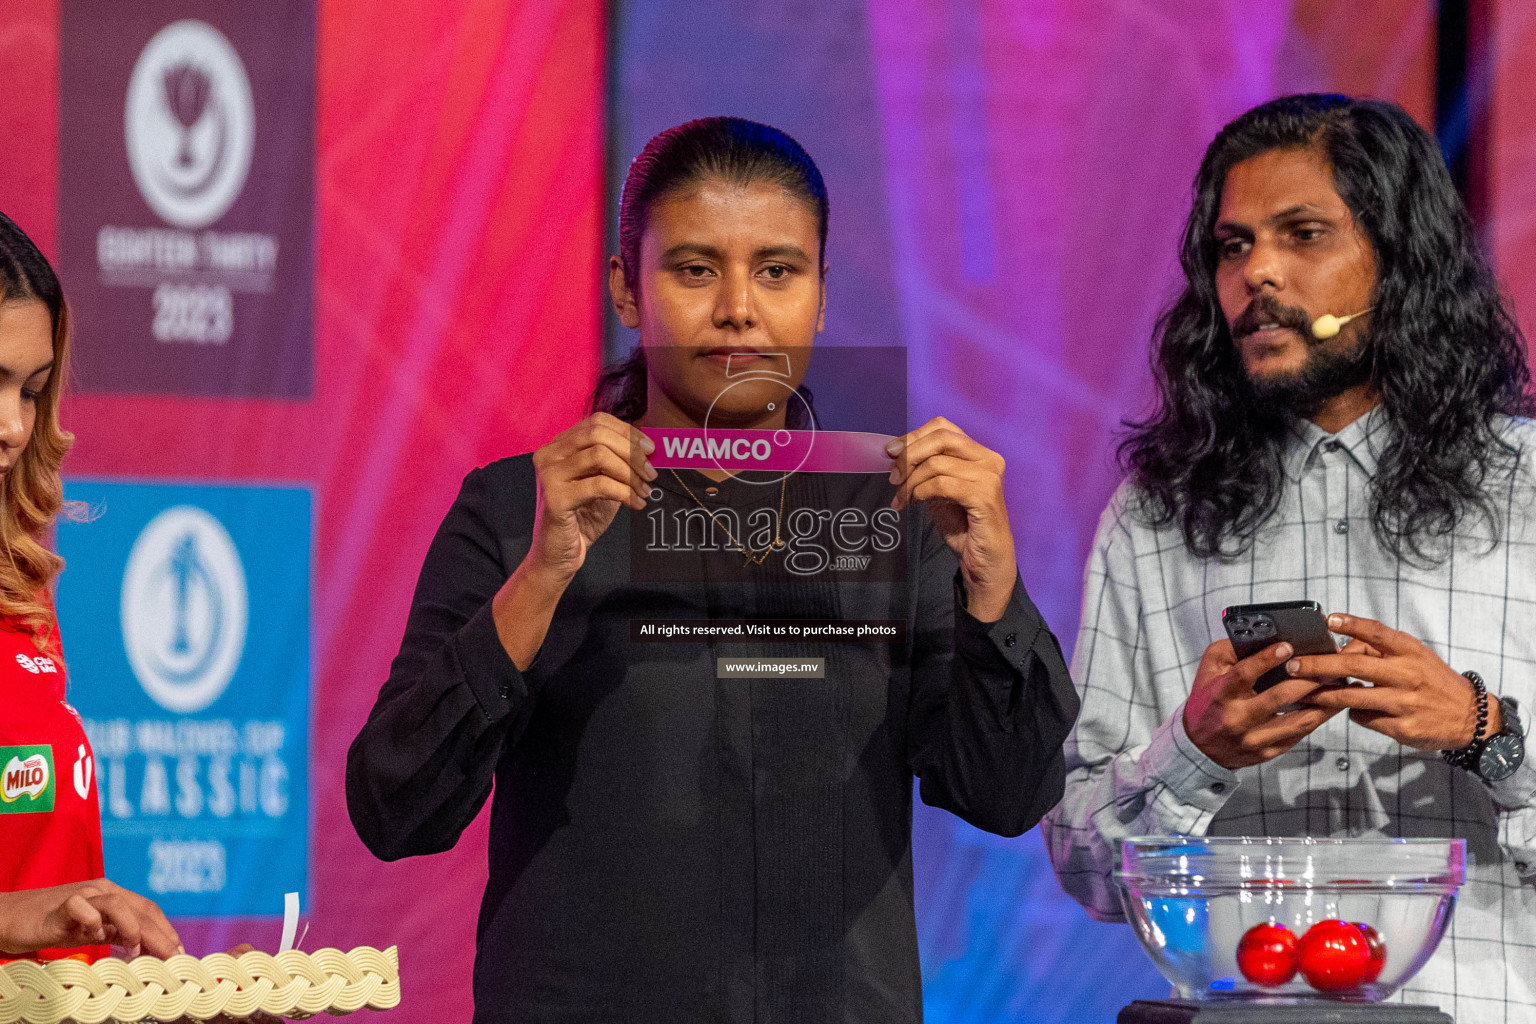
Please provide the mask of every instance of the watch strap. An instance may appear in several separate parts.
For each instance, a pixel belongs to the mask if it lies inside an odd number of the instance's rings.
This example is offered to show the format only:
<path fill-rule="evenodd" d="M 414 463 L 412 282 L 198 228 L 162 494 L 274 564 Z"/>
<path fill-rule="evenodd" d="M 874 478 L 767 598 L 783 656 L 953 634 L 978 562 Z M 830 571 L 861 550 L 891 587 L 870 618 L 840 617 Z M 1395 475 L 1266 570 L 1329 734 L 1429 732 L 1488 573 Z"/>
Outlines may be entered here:
<path fill-rule="evenodd" d="M 1498 697 L 1501 707 L 1502 727 L 1501 732 L 1512 732 L 1524 739 L 1525 733 L 1519 717 L 1519 706 L 1517 701 L 1510 697 Z"/>

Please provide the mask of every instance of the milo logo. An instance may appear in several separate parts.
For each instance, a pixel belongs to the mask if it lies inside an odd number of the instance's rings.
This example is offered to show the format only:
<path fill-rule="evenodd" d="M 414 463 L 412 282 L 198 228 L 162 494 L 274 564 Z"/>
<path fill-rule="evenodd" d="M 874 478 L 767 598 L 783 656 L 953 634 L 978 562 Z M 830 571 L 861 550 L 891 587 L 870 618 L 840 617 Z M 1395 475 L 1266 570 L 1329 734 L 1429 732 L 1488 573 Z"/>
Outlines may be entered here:
<path fill-rule="evenodd" d="M 54 807 L 54 775 L 51 745 L 31 745 L 0 748 L 0 813 L 23 813 L 52 811 Z"/>

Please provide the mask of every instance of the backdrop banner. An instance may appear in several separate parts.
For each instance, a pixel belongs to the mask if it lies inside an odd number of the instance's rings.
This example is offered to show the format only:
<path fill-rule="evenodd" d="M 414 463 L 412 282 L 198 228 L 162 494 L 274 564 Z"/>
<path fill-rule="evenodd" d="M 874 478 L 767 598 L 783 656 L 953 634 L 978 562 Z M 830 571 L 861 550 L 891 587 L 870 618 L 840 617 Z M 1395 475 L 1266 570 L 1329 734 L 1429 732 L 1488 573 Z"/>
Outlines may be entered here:
<path fill-rule="evenodd" d="M 63 524 L 57 543 L 69 566 L 56 595 L 70 677 L 70 700 L 81 712 L 94 754 L 102 810 L 104 852 L 115 882 L 153 897 L 169 915 L 279 915 L 282 893 L 296 890 L 307 903 L 309 699 L 310 492 L 301 488 L 69 481 L 65 493 L 94 510 L 88 521 Z"/>
<path fill-rule="evenodd" d="M 77 386 L 88 392 L 308 398 L 313 389 L 313 363 L 315 23 L 314 0 L 276 0 L 246 6 L 188 0 L 62 0 L 60 49 L 60 263 L 77 319 Z"/>
<path fill-rule="evenodd" d="M 406 1005 L 370 1020 L 469 1020 L 475 921 L 486 878 L 486 814 L 447 853 L 384 864 L 365 850 L 348 820 L 343 783 L 346 751 L 389 673 L 426 548 L 470 469 L 539 446 L 582 416 L 599 368 L 606 4 L 593 0 L 322 0 L 252 4 L 7 0 L 0 8 L 0 136 L 10 144 L 0 167 L 0 204 L 58 266 L 79 326 L 62 420 L 78 441 L 65 462 L 69 494 L 103 506 L 94 521 L 61 526 L 60 622 L 74 704 L 99 747 L 108 876 L 161 902 L 189 950 L 201 955 L 242 942 L 277 949 L 284 892 L 301 891 L 303 948 L 399 945 Z M 198 711 L 168 709 L 147 690 L 129 658 L 120 603 L 131 552 L 155 518 L 182 504 L 215 518 L 236 548 L 249 591 L 247 636 L 239 667 L 215 702 Z M 206 225 L 177 223 L 176 200 L 142 192 L 126 140 L 130 93 L 146 103 L 162 179 L 188 186 L 181 145 L 201 176 L 224 164 L 238 125 L 226 51 L 206 29 L 167 31 L 179 21 L 203 22 L 229 43 L 250 90 L 250 163 L 238 188 L 215 173 L 205 185 L 237 193 Z M 184 651 L 174 630 L 146 636 L 162 661 L 181 666 L 210 635 L 201 568 L 216 576 L 217 535 L 199 515 L 175 516 L 171 540 L 193 536 L 189 555 L 152 530 L 162 613 L 175 626 L 175 580 L 187 580 Z M 166 315 L 171 341 L 154 340 L 159 285 L 229 289 L 229 340 L 185 340 L 220 333 L 217 296 Z M 258 592 L 275 572 L 287 573 L 288 624 L 274 625 Z M 297 490 L 309 497 L 308 535 L 262 502 Z M 103 258 L 115 273 L 143 265 L 153 271 L 134 282 L 104 273 Z M 141 58 L 154 88 L 131 89 Z M 286 645 L 279 663 L 261 651 L 279 637 Z"/>

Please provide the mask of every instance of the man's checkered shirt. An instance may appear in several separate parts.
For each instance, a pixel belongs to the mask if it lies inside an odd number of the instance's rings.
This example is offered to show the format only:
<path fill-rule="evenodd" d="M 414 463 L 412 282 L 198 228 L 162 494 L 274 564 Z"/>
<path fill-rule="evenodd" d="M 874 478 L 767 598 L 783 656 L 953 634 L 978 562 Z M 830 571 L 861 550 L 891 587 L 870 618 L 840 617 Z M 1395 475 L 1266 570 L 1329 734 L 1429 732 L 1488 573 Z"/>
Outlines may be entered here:
<path fill-rule="evenodd" d="M 1062 886 L 1100 920 L 1124 920 L 1112 876 L 1115 839 L 1150 834 L 1313 836 L 1464 837 L 1469 871 L 1448 932 L 1435 956 L 1398 998 L 1438 1005 L 1462 1024 L 1536 1024 L 1536 749 L 1511 778 L 1494 786 L 1444 763 L 1435 751 L 1414 750 L 1337 715 L 1283 756 L 1259 766 L 1228 772 L 1197 750 L 1182 727 L 1182 709 L 1204 649 L 1224 634 L 1219 615 L 1226 605 L 1308 599 L 1331 611 L 1369 617 L 1417 636 L 1457 671 L 1476 670 L 1492 693 L 1519 701 L 1521 725 L 1530 734 L 1536 684 L 1536 422 L 1507 420 L 1501 433 L 1521 451 L 1519 467 L 1487 484 L 1502 518 L 1497 547 L 1486 525 L 1471 515 L 1462 523 L 1445 563 L 1430 569 L 1405 564 L 1379 545 L 1370 526 L 1368 486 L 1389 429 L 1377 410 L 1332 436 L 1305 421 L 1296 425 L 1283 459 L 1285 478 L 1279 507 L 1248 552 L 1235 560 L 1199 559 L 1188 551 L 1175 524 L 1153 529 L 1126 508 L 1132 492 L 1123 484 L 1102 517 L 1088 565 L 1083 612 L 1072 671 L 1084 705 L 1068 749 L 1066 797 L 1041 826 Z"/>

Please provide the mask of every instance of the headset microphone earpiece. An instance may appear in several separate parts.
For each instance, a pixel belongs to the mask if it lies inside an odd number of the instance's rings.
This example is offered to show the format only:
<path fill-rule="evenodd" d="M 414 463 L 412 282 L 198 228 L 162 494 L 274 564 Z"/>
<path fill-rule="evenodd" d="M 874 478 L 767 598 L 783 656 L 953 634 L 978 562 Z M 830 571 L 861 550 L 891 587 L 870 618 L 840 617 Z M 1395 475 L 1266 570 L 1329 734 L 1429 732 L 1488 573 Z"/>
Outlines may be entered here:
<path fill-rule="evenodd" d="M 1341 317 L 1330 314 L 1323 314 L 1313 321 L 1310 329 L 1313 336 L 1319 340 L 1327 340 L 1336 336 L 1340 331 L 1343 325 L 1356 318 L 1372 311 L 1374 307 L 1370 307 L 1357 313 Z"/>

